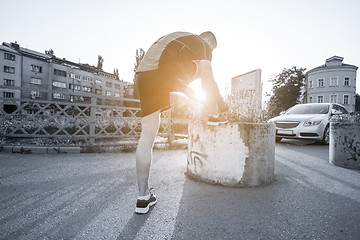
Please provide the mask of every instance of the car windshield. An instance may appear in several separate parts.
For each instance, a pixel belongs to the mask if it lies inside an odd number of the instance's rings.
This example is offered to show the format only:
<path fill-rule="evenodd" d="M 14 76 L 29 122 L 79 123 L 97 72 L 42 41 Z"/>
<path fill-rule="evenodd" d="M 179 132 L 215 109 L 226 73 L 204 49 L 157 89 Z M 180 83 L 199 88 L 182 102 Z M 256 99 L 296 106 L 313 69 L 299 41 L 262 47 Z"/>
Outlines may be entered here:
<path fill-rule="evenodd" d="M 324 114 L 328 113 L 329 109 L 329 105 L 327 104 L 300 104 L 294 106 L 287 111 L 286 114 Z"/>

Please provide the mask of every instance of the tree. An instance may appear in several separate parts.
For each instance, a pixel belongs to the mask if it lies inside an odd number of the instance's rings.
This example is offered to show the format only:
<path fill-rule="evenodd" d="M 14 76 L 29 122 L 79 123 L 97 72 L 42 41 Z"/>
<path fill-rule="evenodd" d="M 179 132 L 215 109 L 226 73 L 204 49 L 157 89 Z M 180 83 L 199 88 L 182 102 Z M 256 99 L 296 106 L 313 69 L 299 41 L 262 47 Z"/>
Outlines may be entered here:
<path fill-rule="evenodd" d="M 136 72 L 139 65 L 145 54 L 145 51 L 141 48 L 140 48 L 136 50 L 136 53 L 134 67 L 134 72 Z"/>
<path fill-rule="evenodd" d="M 103 58 L 101 55 L 98 55 L 98 60 L 97 67 L 98 71 L 102 70 L 103 64 L 104 59 Z"/>
<path fill-rule="evenodd" d="M 356 96 L 355 100 L 356 98 L 355 103 L 355 112 L 356 112 L 360 113 L 360 96 L 357 92 L 356 94 Z"/>
<path fill-rule="evenodd" d="M 116 80 L 119 80 L 119 73 L 118 68 L 114 68 L 114 71 L 113 72 L 116 78 Z"/>
<path fill-rule="evenodd" d="M 135 74 L 145 54 L 145 51 L 141 48 L 140 48 L 136 50 L 136 53 L 134 67 L 134 72 Z M 137 99 L 139 99 L 139 93 L 137 84 L 137 80 L 135 76 L 134 77 L 134 97 Z"/>
<path fill-rule="evenodd" d="M 304 85 L 305 76 L 304 71 L 307 69 L 303 68 L 298 68 L 295 66 L 290 69 L 285 69 L 278 75 L 269 80 L 273 83 L 272 90 L 273 95 L 270 98 L 268 105 L 267 112 L 268 118 L 274 117 L 280 114 L 280 112 L 284 111 L 296 104 L 300 102 L 301 90 Z"/>

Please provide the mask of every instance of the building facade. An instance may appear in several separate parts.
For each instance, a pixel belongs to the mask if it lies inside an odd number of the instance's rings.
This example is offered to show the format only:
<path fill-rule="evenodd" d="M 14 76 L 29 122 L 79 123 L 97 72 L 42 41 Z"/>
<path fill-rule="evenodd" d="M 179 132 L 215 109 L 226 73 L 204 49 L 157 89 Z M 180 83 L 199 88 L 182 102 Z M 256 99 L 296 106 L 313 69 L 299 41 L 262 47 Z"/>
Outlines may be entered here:
<path fill-rule="evenodd" d="M 116 75 L 105 72 L 87 64 L 74 63 L 65 59 L 57 58 L 52 50 L 45 51 L 45 54 L 21 47 L 16 43 L 3 43 L 0 47 L 0 96 L 4 99 L 12 99 L 30 100 L 34 99 L 58 102 L 75 102 L 91 103 L 91 98 L 96 98 L 96 104 L 101 105 L 123 106 L 123 98 L 127 89 L 132 83 L 122 81 L 118 79 Z"/>
<path fill-rule="evenodd" d="M 342 63 L 343 59 L 342 57 L 334 56 L 327 59 L 324 65 L 315 68 L 308 71 L 305 76 L 305 88 L 304 101 L 307 103 L 338 103 L 344 106 L 349 112 L 355 112 L 356 88 L 356 72 L 358 68 L 357 66 Z"/>

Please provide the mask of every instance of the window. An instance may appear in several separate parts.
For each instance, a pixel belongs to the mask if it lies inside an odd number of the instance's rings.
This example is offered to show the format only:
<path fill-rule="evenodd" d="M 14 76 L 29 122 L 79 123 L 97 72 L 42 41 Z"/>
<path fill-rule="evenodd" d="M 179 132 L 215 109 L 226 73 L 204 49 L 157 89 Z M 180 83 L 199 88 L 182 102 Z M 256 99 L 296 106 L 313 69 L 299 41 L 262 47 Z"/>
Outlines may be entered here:
<path fill-rule="evenodd" d="M 106 82 L 106 87 L 112 87 L 112 83 L 110 82 Z"/>
<path fill-rule="evenodd" d="M 83 90 L 84 92 L 88 92 L 91 93 L 92 92 L 92 88 L 91 87 L 83 86 Z"/>
<path fill-rule="evenodd" d="M 92 78 L 85 76 L 83 76 L 83 80 L 91 83 L 92 84 L 94 84 L 94 80 Z"/>
<path fill-rule="evenodd" d="M 120 93 L 116 92 L 114 94 L 115 97 L 120 97 Z"/>
<path fill-rule="evenodd" d="M 349 77 L 345 77 L 344 80 L 344 86 L 350 86 L 350 78 Z"/>
<path fill-rule="evenodd" d="M 30 82 L 31 84 L 40 85 L 42 84 L 42 79 L 36 78 L 31 78 Z"/>
<path fill-rule="evenodd" d="M 9 86 L 14 86 L 15 84 L 14 85 L 15 81 L 14 80 L 8 79 L 4 79 L 4 85 Z"/>
<path fill-rule="evenodd" d="M 342 106 L 338 106 L 339 110 L 344 114 L 348 114 L 348 111 L 344 108 Z"/>
<path fill-rule="evenodd" d="M 79 85 L 73 84 L 69 84 L 69 89 L 76 90 L 76 91 L 80 91 L 81 90 L 81 86 Z"/>
<path fill-rule="evenodd" d="M 309 89 L 313 88 L 313 81 L 311 80 L 309 80 Z"/>
<path fill-rule="evenodd" d="M 318 79 L 318 83 L 317 87 L 324 87 L 324 79 Z"/>
<path fill-rule="evenodd" d="M 309 103 L 312 103 L 312 97 L 309 97 Z"/>
<path fill-rule="evenodd" d="M 79 96 L 71 95 L 70 96 L 70 102 L 78 102 L 80 100 Z"/>
<path fill-rule="evenodd" d="M 348 111 L 344 108 L 341 106 L 337 105 L 333 105 L 332 110 L 333 108 L 336 112 L 337 111 L 342 114 L 348 114 Z"/>
<path fill-rule="evenodd" d="M 126 91 L 127 95 L 129 96 L 133 96 L 134 94 L 134 89 L 132 88 L 128 88 Z"/>
<path fill-rule="evenodd" d="M 101 94 L 101 89 L 95 89 L 95 93 L 97 94 Z"/>
<path fill-rule="evenodd" d="M 65 99 L 65 94 L 57 93 L 53 93 L 53 98 L 56 99 Z"/>
<path fill-rule="evenodd" d="M 61 82 L 55 81 L 51 84 L 55 87 L 63 88 L 67 88 L 67 84 L 65 82 Z"/>
<path fill-rule="evenodd" d="M 15 61 L 15 55 L 13 54 L 8 53 L 4 53 L 4 59 L 11 60 L 11 61 Z"/>
<path fill-rule="evenodd" d="M 349 94 L 348 96 L 347 94 L 343 96 L 343 103 L 344 105 L 348 105 L 349 103 Z"/>
<path fill-rule="evenodd" d="M 330 103 L 337 103 L 337 95 L 336 94 L 332 94 L 331 96 L 330 94 Z"/>
<path fill-rule="evenodd" d="M 324 101 L 324 96 L 321 95 L 317 97 L 318 102 L 317 100 L 318 103 L 323 103 Z"/>
<path fill-rule="evenodd" d="M 3 97 L 6 98 L 14 98 L 14 93 L 12 92 L 3 92 Z"/>
<path fill-rule="evenodd" d="M 4 66 L 4 72 L 14 74 L 15 72 L 15 68 L 13 67 L 8 66 Z"/>
<path fill-rule="evenodd" d="M 41 97 L 41 93 L 37 91 L 32 91 L 30 92 L 30 96 L 32 99 L 36 98 L 40 98 Z"/>
<path fill-rule="evenodd" d="M 336 77 L 331 77 L 330 80 L 330 86 L 338 86 L 338 78 Z"/>
<path fill-rule="evenodd" d="M 95 83 L 99 85 L 103 84 L 102 83 L 102 81 L 100 80 L 95 80 Z"/>
<path fill-rule="evenodd" d="M 79 82 L 81 78 L 81 75 L 73 73 L 69 73 L 68 76 L 69 78 L 78 80 Z"/>
<path fill-rule="evenodd" d="M 111 91 L 106 91 L 105 94 L 107 96 L 111 96 Z"/>
<path fill-rule="evenodd" d="M 67 76 L 66 71 L 63 71 L 58 69 L 54 69 L 54 75 L 65 77 Z"/>
<path fill-rule="evenodd" d="M 31 71 L 38 73 L 42 73 L 42 67 L 40 66 L 35 65 L 31 65 Z"/>
<path fill-rule="evenodd" d="M 115 84 L 115 88 L 121 90 L 121 86 L 119 84 Z"/>

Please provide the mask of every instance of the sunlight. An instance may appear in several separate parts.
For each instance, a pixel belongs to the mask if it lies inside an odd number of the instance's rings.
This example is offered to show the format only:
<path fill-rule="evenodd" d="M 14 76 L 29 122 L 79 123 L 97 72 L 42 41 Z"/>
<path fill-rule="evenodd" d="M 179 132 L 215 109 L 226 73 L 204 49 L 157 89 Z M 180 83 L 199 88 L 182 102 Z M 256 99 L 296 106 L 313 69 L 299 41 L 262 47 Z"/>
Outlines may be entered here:
<path fill-rule="evenodd" d="M 198 100 L 204 100 L 205 98 L 205 94 L 202 88 L 201 81 L 200 79 L 195 79 L 194 81 L 189 84 L 190 88 L 194 91 Z"/>

